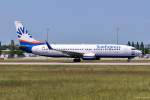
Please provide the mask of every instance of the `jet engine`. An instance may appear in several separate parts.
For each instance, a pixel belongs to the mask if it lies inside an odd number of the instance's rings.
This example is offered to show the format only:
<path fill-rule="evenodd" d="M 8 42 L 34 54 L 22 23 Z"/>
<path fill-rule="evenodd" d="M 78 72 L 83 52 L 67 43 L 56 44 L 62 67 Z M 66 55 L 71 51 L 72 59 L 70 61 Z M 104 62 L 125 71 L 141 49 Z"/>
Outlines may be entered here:
<path fill-rule="evenodd" d="M 94 53 L 87 53 L 83 55 L 82 59 L 85 60 L 96 60 L 96 57 Z"/>

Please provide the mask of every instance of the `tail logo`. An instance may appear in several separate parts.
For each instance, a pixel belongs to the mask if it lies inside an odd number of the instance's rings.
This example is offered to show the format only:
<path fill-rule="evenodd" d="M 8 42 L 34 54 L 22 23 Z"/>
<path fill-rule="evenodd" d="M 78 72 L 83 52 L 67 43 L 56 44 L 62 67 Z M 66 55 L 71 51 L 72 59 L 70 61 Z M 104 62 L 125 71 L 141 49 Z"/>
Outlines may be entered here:
<path fill-rule="evenodd" d="M 42 42 L 38 41 L 33 38 L 32 37 L 28 32 L 26 28 L 24 27 L 20 21 L 15 21 L 16 31 L 17 36 L 21 44 L 44 44 Z"/>
<path fill-rule="evenodd" d="M 18 38 L 21 38 L 21 36 L 26 35 L 30 37 L 31 39 L 32 37 L 24 27 L 21 27 L 17 29 L 17 34 Z"/>

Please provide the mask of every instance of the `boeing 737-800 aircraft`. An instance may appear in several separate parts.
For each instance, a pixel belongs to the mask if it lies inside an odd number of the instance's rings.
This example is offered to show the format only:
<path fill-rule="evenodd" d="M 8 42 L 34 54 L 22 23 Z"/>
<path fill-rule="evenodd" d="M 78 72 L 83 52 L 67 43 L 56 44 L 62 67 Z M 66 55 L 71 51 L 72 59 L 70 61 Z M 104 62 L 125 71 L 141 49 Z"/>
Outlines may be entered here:
<path fill-rule="evenodd" d="M 133 47 L 125 45 L 106 44 L 49 44 L 47 41 L 43 42 L 35 40 L 28 32 L 21 22 L 19 21 L 15 21 L 15 23 L 17 34 L 20 44 L 20 48 L 25 51 L 29 53 L 31 53 L 42 56 L 53 57 L 67 57 L 74 58 L 73 62 L 80 62 L 82 58 L 82 60 L 97 60 L 101 58 L 126 58 L 130 59 L 140 55 L 142 54 L 142 52 L 138 50 Z"/>

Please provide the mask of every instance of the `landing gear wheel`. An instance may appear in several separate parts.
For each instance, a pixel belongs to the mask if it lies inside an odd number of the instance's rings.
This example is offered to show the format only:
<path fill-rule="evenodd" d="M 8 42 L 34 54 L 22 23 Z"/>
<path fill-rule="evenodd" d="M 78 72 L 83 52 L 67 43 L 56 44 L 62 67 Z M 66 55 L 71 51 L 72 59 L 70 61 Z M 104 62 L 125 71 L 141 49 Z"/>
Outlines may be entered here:
<path fill-rule="evenodd" d="M 96 60 L 101 60 L 101 58 L 97 57 L 96 56 Z"/>
<path fill-rule="evenodd" d="M 132 58 L 128 58 L 127 62 L 131 62 Z"/>
<path fill-rule="evenodd" d="M 80 58 L 77 58 L 73 59 L 73 62 L 81 62 L 81 59 Z"/>

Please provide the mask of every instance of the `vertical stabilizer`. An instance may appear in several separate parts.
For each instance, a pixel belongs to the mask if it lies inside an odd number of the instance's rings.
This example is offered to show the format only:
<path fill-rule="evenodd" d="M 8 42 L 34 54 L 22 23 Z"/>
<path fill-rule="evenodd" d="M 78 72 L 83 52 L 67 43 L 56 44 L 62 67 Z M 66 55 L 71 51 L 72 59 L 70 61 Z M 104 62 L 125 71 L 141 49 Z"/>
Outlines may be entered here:
<path fill-rule="evenodd" d="M 23 25 L 21 21 L 15 21 L 16 30 L 17 36 L 20 42 L 20 44 L 28 43 L 29 44 L 40 44 L 41 42 L 36 40 L 33 38 L 32 37 L 28 32 L 27 30 Z"/>

